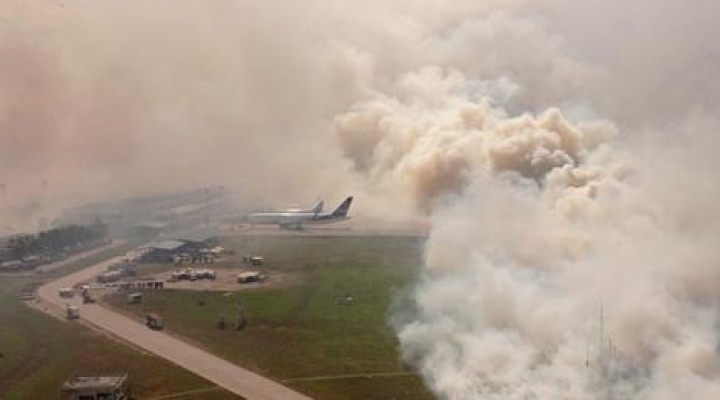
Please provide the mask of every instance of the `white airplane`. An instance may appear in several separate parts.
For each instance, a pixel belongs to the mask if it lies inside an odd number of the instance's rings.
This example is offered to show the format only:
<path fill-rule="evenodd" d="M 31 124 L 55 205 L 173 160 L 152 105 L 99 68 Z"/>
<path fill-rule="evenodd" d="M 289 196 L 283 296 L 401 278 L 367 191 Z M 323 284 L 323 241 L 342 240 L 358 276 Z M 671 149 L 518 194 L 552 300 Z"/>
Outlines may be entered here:
<path fill-rule="evenodd" d="M 354 197 L 350 196 L 336 209 L 331 213 L 324 213 L 320 211 L 322 202 L 308 212 L 266 212 L 252 213 L 247 215 L 247 221 L 252 224 L 277 224 L 279 227 L 289 229 L 302 229 L 303 224 L 331 223 L 348 219 L 347 214 Z"/>

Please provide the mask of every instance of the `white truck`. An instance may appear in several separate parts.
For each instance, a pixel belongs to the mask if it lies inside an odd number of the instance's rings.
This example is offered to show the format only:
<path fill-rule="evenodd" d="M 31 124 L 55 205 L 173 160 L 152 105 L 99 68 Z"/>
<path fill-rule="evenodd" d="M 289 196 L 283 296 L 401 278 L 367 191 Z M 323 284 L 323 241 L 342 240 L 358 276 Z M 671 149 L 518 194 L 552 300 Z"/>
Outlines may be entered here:
<path fill-rule="evenodd" d="M 67 319 L 70 320 L 78 319 L 79 317 L 79 310 L 77 306 L 73 306 L 69 305 L 67 306 L 66 315 Z"/>

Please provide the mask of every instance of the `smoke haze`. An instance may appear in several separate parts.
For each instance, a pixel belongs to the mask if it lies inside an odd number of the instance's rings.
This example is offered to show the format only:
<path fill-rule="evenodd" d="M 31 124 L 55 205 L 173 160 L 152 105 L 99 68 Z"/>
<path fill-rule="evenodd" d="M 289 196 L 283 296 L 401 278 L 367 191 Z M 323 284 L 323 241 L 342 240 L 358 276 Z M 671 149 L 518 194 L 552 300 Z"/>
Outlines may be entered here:
<path fill-rule="evenodd" d="M 718 338 L 720 294 L 719 219 L 720 125 L 720 4 L 711 0 L 568 1 L 564 0 L 456 1 L 264 2 L 220 1 L 0 2 L 0 183 L 6 184 L 4 202 L 21 202 L 41 194 L 67 202 L 112 196 L 150 193 L 197 185 L 235 183 L 254 195 L 286 201 L 356 194 L 360 213 L 397 217 L 427 216 L 432 221 L 422 278 L 409 300 L 412 306 L 397 309 L 394 316 L 404 359 L 420 371 L 428 385 L 440 398 L 570 398 L 711 399 L 720 397 Z"/>

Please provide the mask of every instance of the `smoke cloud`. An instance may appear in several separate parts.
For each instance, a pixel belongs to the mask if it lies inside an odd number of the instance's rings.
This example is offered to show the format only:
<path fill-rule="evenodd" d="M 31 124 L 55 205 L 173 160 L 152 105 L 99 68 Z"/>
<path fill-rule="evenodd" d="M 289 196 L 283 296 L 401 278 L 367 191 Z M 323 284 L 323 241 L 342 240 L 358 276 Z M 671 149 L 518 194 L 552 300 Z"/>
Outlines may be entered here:
<path fill-rule="evenodd" d="M 411 305 L 393 312 L 404 359 L 420 371 L 429 387 L 441 398 L 568 398 L 711 399 L 720 396 L 718 345 L 720 292 L 718 180 L 720 85 L 720 6 L 713 0 L 695 0 L 681 5 L 669 0 L 606 1 L 528 0 L 495 1 L 383 0 L 323 2 L 170 1 L 79 2 L 0 2 L 0 182 L 4 185 L 2 216 L 7 220 L 11 204 L 42 196 L 64 204 L 94 198 L 135 195 L 200 185 L 237 184 L 255 196 L 287 201 L 356 195 L 358 212 L 391 218 L 422 216 L 432 221 L 422 278 L 408 300 Z M 26 208 L 11 217 L 17 222 L 29 216 Z"/>
<path fill-rule="evenodd" d="M 0 2 L 0 183 L 5 185 L 4 203 L 18 205 L 32 201 L 48 205 L 54 201 L 64 204 L 113 197 L 125 197 L 193 187 L 214 185 L 241 186 L 244 191 L 281 202 L 346 195 L 343 173 L 346 165 L 324 118 L 345 106 L 341 101 L 356 91 L 349 78 L 353 67 L 333 46 L 325 30 L 332 30 L 333 18 L 317 22 L 319 2 L 305 6 L 273 4 L 261 6 L 249 2 L 217 1 L 202 5 L 191 1 L 130 2 L 116 3 L 42 1 L 44 2 Z M 19 211 L 15 219 L 29 218 Z"/>
<path fill-rule="evenodd" d="M 433 215 L 434 226 L 426 248 L 426 274 L 414 293 L 415 312 L 399 325 L 399 335 L 407 361 L 415 364 L 442 398 L 676 398 L 682 395 L 710 400 L 720 393 L 718 346 L 718 303 L 720 296 L 717 242 L 718 214 L 707 202 L 719 195 L 713 182 L 698 190 L 691 190 L 693 177 L 705 175 L 706 162 L 690 159 L 704 153 L 694 144 L 662 152 L 656 147 L 648 160 L 605 144 L 588 151 L 582 156 L 546 170 L 539 184 L 536 175 L 526 176 L 526 168 L 512 168 L 513 173 L 479 173 L 454 200 Z M 539 141 L 533 143 L 540 154 L 548 154 Z"/>
<path fill-rule="evenodd" d="M 720 231 L 715 203 L 720 195 L 719 186 L 712 177 L 720 171 L 714 155 L 720 148 L 716 115 L 717 96 L 691 83 L 707 79 L 711 88 L 718 76 L 718 64 L 704 59 L 696 70 L 692 63 L 717 53 L 717 47 L 701 39 L 689 49 L 680 49 L 686 41 L 673 37 L 669 46 L 688 55 L 683 62 L 663 62 L 667 51 L 653 49 L 668 33 L 656 25 L 665 18 L 682 27 L 711 6 L 703 3 L 675 15 L 668 4 L 654 3 L 620 18 L 621 25 L 632 23 L 657 35 L 631 35 L 622 50 L 635 52 L 619 61 L 602 54 L 604 44 L 592 58 L 579 57 L 588 50 L 562 47 L 565 38 L 548 32 L 545 23 L 497 5 L 488 15 L 466 20 L 450 34 L 436 40 L 438 63 L 402 74 L 334 120 L 345 153 L 361 176 L 399 201 L 408 201 L 432 217 L 433 227 L 426 247 L 424 276 L 409 300 L 414 307 L 396 309 L 395 321 L 405 361 L 418 369 L 436 394 L 446 399 L 507 398 L 586 398 L 669 399 L 685 397 L 710 399 L 720 396 L 720 359 L 719 354 L 720 254 L 716 247 Z M 578 8 L 564 5 L 547 14 L 571 33 L 585 30 L 565 20 Z M 490 62 L 457 49 L 490 49 Z M 658 62 L 649 78 L 643 68 L 650 59 Z M 671 85 L 660 86 L 659 76 L 671 80 Z M 653 92 L 667 94 L 654 99 L 646 96 Z M 609 26 L 598 26 L 612 39 Z M 628 65 L 640 61 L 639 69 Z"/>

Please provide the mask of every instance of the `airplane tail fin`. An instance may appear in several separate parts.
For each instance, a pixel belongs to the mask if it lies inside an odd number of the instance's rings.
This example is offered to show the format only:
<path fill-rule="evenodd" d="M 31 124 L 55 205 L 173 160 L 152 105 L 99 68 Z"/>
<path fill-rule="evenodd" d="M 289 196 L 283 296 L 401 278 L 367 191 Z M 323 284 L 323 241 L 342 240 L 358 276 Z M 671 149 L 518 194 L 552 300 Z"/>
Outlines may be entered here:
<path fill-rule="evenodd" d="M 320 200 L 312 209 L 312 211 L 314 214 L 318 214 L 321 212 L 322 212 L 324 205 L 324 201 Z"/>
<path fill-rule="evenodd" d="M 349 196 L 336 210 L 332 213 L 333 217 L 346 217 L 353 199 L 353 196 Z"/>

